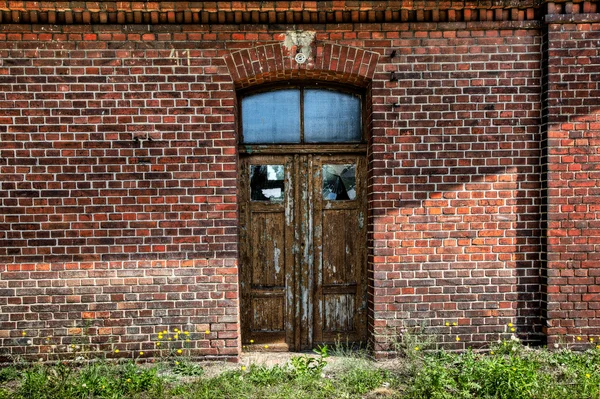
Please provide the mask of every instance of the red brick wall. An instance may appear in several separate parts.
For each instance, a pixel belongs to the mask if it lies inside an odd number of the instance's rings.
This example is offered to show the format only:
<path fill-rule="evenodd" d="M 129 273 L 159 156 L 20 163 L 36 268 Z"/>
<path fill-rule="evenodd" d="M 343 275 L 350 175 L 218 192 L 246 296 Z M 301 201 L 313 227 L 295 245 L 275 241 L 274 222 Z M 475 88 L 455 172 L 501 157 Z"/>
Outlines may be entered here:
<path fill-rule="evenodd" d="M 369 213 L 370 329 L 377 353 L 383 357 L 389 338 L 402 328 L 421 325 L 449 348 L 479 346 L 510 333 L 507 323 L 513 323 L 519 336 L 531 342 L 543 342 L 542 323 L 548 321 L 556 327 L 595 322 L 590 313 L 595 307 L 593 267 L 594 197 L 593 187 L 586 186 L 586 209 L 572 208 L 587 228 L 572 227 L 556 206 L 571 205 L 581 193 L 552 191 L 554 182 L 572 191 L 573 184 L 588 184 L 594 169 L 584 176 L 563 168 L 566 161 L 583 170 L 594 162 L 581 142 L 553 140 L 555 131 L 593 146 L 587 133 L 598 129 L 592 104 L 597 97 L 597 53 L 589 58 L 599 30 L 597 24 L 549 25 L 548 35 L 542 35 L 536 9 L 427 9 L 422 13 L 410 9 L 342 10 L 335 4 L 331 12 L 307 3 L 308 12 L 276 9 L 187 13 L 183 10 L 129 11 L 48 11 L 42 18 L 54 18 L 62 25 L 26 25 L 13 22 L 35 15 L 23 5 L 23 11 L 0 15 L 12 18 L 0 31 L 0 349 L 5 354 L 25 354 L 46 359 L 54 344 L 65 350 L 83 335 L 102 351 L 128 356 L 139 350 L 152 357 L 157 332 L 170 328 L 191 330 L 194 355 L 235 357 L 240 351 L 237 275 L 237 160 L 235 88 L 288 78 L 332 80 L 364 87 L 371 107 L 369 149 Z M 281 48 L 282 34 L 293 25 L 267 26 L 271 19 L 278 23 L 307 22 L 300 28 L 316 31 L 315 60 L 298 67 Z M 562 63 L 590 86 L 576 91 L 581 107 L 551 101 L 563 87 L 551 78 L 542 97 L 542 70 L 549 74 Z M 549 55 L 548 68 L 542 68 L 542 44 L 546 38 L 552 49 L 582 43 L 580 52 Z M 576 228 L 580 236 L 570 238 L 571 256 L 557 243 Z M 556 296 L 576 287 L 586 288 L 586 298 Z M 281 62 L 261 55 L 269 45 L 280 49 Z M 560 224 L 548 229 L 548 263 L 542 222 Z M 548 184 L 541 159 L 548 148 Z M 205 17 L 210 25 L 185 24 Z M 252 61 L 242 68 L 235 55 Z M 569 315 L 563 305 L 584 312 Z M 553 275 L 563 268 L 573 276 Z M 565 113 L 575 115 L 564 121 L 556 118 Z M 88 16 L 92 26 L 76 21 Z M 542 103 L 547 117 L 542 124 Z"/>
<path fill-rule="evenodd" d="M 547 157 L 547 262 L 545 267 L 547 292 L 547 331 L 550 342 L 578 342 L 576 337 L 581 337 L 584 342 L 591 338 L 597 339 L 600 334 L 600 212 L 600 177 L 599 173 L 600 119 L 600 14 L 591 14 L 579 16 L 559 15 L 555 9 L 556 13 L 548 16 L 545 56 L 547 73 L 544 134 Z"/>
<path fill-rule="evenodd" d="M 426 325 L 428 331 L 441 334 L 441 340 L 451 347 L 476 346 L 506 336 L 509 321 L 530 340 L 536 340 L 540 329 L 539 261 L 540 241 L 539 121 L 540 115 L 540 36 L 536 29 L 439 30 L 434 26 L 427 30 L 400 29 L 368 44 L 389 55 L 391 47 L 398 50 L 395 58 L 386 57 L 373 82 L 374 115 L 372 176 L 374 231 L 373 263 L 375 272 L 375 331 L 383 334 L 391 328 Z"/>
<path fill-rule="evenodd" d="M 150 340 L 167 326 L 198 332 L 193 342 L 197 354 L 229 356 L 238 353 L 236 145 L 234 103 L 235 93 L 221 50 L 196 48 L 172 49 L 182 37 L 175 33 L 148 32 L 145 28 L 125 33 L 121 28 L 101 29 L 85 26 L 60 27 L 16 25 L 0 35 L 2 66 L 0 78 L 2 118 L 0 129 L 1 214 L 0 219 L 0 264 L 2 283 L 2 345 L 13 345 L 11 338 L 25 330 L 35 345 L 51 335 L 55 344 L 70 344 L 73 330 L 88 321 L 95 344 L 127 350 L 143 349 L 152 356 Z M 197 43 L 203 34 L 199 32 L 184 37 Z M 215 39 L 217 35 L 205 33 L 205 40 Z M 13 353 L 25 350 L 18 342 Z"/>

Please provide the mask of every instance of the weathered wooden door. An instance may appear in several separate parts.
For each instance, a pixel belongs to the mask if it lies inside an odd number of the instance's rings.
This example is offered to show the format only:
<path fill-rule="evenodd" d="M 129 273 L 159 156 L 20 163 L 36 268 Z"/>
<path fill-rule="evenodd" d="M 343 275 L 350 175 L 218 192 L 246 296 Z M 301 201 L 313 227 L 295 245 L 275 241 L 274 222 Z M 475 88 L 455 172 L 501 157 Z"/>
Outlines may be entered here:
<path fill-rule="evenodd" d="M 244 345 L 267 345 L 274 350 L 304 350 L 326 342 L 360 342 L 366 339 L 367 284 L 366 269 L 366 200 L 365 157 L 361 154 L 328 153 L 322 150 L 281 155 L 243 155 L 240 162 L 241 220 L 241 247 L 240 268 L 242 301 L 241 306 L 242 338 Z"/>

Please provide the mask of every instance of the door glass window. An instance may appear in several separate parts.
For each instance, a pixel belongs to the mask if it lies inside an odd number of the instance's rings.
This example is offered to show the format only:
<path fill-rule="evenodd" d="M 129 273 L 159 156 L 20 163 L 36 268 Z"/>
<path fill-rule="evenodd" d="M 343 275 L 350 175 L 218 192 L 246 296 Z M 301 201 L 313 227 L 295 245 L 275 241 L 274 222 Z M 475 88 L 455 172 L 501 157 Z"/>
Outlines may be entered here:
<path fill-rule="evenodd" d="M 361 97 L 350 93 L 317 88 L 299 88 L 289 88 L 257 93 L 242 97 L 241 102 L 242 130 L 242 143 L 247 144 L 337 143 L 354 142 L 362 142 Z"/>
<path fill-rule="evenodd" d="M 354 200 L 356 197 L 356 165 L 352 164 L 339 165 L 333 164 L 327 164 L 322 167 L 323 180 L 323 200 L 333 200 L 337 201 L 342 200 Z"/>
<path fill-rule="evenodd" d="M 284 165 L 251 165 L 250 170 L 250 182 L 251 200 L 256 201 L 282 201 L 284 198 Z"/>

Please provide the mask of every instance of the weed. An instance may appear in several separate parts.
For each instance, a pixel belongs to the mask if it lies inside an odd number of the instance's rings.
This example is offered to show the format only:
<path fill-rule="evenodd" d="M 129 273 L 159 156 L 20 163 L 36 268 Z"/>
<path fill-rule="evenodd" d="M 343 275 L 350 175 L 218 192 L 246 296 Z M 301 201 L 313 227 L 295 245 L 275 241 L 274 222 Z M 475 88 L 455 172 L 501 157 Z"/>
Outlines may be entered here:
<path fill-rule="evenodd" d="M 349 341 L 347 336 L 345 342 L 342 342 L 341 338 L 339 335 L 330 349 L 331 356 L 346 358 L 359 358 L 364 359 L 369 358 L 369 354 L 368 347 L 363 346 Z"/>
<path fill-rule="evenodd" d="M 172 372 L 179 375 L 186 376 L 200 376 L 204 374 L 204 369 L 198 364 L 191 361 L 187 359 L 181 359 L 173 363 Z"/>
<path fill-rule="evenodd" d="M 21 373 L 15 366 L 12 366 L 8 367 L 0 368 L 0 383 L 2 383 L 12 381 L 17 379 L 20 377 Z"/>
<path fill-rule="evenodd" d="M 420 326 L 416 327 L 399 329 L 396 335 L 390 335 L 390 340 L 389 342 L 391 349 L 399 355 L 407 358 L 411 360 L 421 357 L 424 351 L 435 348 L 436 344 L 435 338 L 431 335 L 427 335 L 425 326 Z"/>
<path fill-rule="evenodd" d="M 355 393 L 363 395 L 381 386 L 389 379 L 389 373 L 384 370 L 378 369 L 374 367 L 356 367 L 341 375 L 340 380 L 343 384 L 351 388 L 353 393 Z"/>
<path fill-rule="evenodd" d="M 303 356 L 295 356 L 291 357 L 288 363 L 288 366 L 292 374 L 302 376 L 315 376 L 320 375 L 323 369 L 327 363 L 322 357 L 316 358 L 305 355 Z"/>

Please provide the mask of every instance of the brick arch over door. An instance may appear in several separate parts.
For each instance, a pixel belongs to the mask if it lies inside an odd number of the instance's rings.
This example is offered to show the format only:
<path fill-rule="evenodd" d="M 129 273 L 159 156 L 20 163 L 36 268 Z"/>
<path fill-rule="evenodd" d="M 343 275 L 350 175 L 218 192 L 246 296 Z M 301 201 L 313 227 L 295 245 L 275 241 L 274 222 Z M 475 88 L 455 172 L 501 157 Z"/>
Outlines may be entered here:
<path fill-rule="evenodd" d="M 304 64 L 298 64 L 294 59 L 295 51 L 291 51 L 280 43 L 274 43 L 251 48 L 234 51 L 225 57 L 226 62 L 237 89 L 258 85 L 263 83 L 293 79 L 307 79 L 334 82 L 366 87 L 373 77 L 380 54 L 353 47 L 329 43 L 318 43 L 311 58 Z"/>

